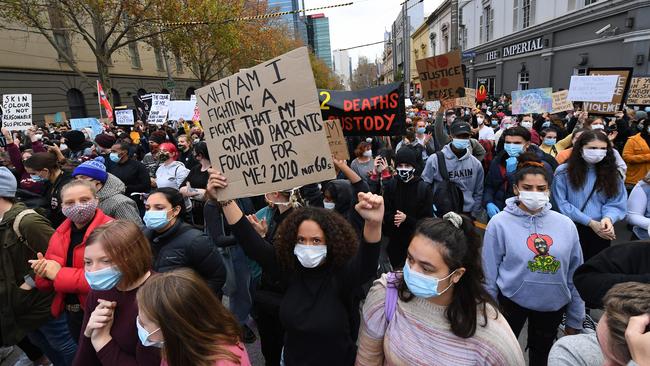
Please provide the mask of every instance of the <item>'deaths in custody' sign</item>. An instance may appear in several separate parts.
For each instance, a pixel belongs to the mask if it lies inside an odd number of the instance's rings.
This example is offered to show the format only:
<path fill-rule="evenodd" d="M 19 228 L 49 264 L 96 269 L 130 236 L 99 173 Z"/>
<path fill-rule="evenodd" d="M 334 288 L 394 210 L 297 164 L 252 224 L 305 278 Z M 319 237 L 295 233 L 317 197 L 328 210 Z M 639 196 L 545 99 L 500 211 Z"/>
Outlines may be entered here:
<path fill-rule="evenodd" d="M 215 82 L 196 91 L 198 104 L 213 167 L 221 171 L 228 178 L 229 186 L 220 192 L 219 200 L 224 200 L 252 196 L 274 191 L 278 191 L 335 178 L 335 173 L 319 107 L 316 88 L 306 47 L 301 47 L 278 57 Z"/>
<path fill-rule="evenodd" d="M 2 126 L 13 131 L 29 129 L 32 125 L 32 94 L 4 94 L 2 98 L 3 115 L 2 116 Z"/>

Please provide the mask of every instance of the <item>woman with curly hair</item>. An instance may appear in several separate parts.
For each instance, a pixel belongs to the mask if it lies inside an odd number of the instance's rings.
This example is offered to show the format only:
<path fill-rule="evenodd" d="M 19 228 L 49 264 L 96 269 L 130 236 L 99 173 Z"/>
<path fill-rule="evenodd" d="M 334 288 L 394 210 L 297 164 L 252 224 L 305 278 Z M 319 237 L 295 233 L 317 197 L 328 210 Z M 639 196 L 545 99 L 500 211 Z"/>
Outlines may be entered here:
<path fill-rule="evenodd" d="M 357 327 L 358 308 L 354 307 L 356 294 L 361 285 L 372 278 L 377 268 L 380 248 L 381 232 L 384 207 L 382 197 L 368 193 L 358 193 L 359 201 L 355 208 L 365 221 L 362 240 L 360 244 L 354 228 L 340 214 L 321 208 L 297 208 L 278 227 L 273 246 L 265 241 L 254 229 L 234 201 L 220 202 L 227 221 L 247 256 L 259 263 L 265 273 L 271 273 L 280 279 L 285 290 L 280 305 L 280 320 L 285 330 L 284 348 L 281 364 L 289 366 L 298 365 L 353 365 L 356 356 L 355 335 Z M 207 192 L 209 198 L 215 201 L 219 190 L 227 186 L 227 180 L 219 171 L 211 170 Z"/>
<path fill-rule="evenodd" d="M 417 228 L 408 248 L 407 258 L 403 271 L 386 274 L 374 283 L 364 303 L 356 364 L 360 366 L 379 365 L 500 365 L 522 366 L 524 361 L 521 349 L 505 318 L 501 315 L 491 297 L 483 286 L 484 279 L 481 261 L 481 241 L 469 218 L 450 212 L 439 218 L 428 218 L 421 221 Z"/>
<path fill-rule="evenodd" d="M 226 309 L 203 279 L 190 269 L 179 269 L 173 271 L 157 275 L 145 283 L 137 293 L 138 312 L 137 325 L 139 338 L 144 345 L 162 347 L 162 366 L 183 366 L 187 365 L 202 366 L 231 366 L 236 365 L 251 366 L 245 347 L 240 341 L 240 326 L 232 314 Z"/>
<path fill-rule="evenodd" d="M 557 168 L 555 177 L 553 181 L 553 197 L 559 208 L 560 212 L 572 219 L 577 227 L 585 261 L 609 246 L 616 237 L 613 224 L 625 218 L 627 207 L 626 201 L 627 195 L 623 179 L 617 172 L 616 160 L 611 142 L 602 131 L 593 130 L 583 132 L 576 142 L 568 162 Z"/>

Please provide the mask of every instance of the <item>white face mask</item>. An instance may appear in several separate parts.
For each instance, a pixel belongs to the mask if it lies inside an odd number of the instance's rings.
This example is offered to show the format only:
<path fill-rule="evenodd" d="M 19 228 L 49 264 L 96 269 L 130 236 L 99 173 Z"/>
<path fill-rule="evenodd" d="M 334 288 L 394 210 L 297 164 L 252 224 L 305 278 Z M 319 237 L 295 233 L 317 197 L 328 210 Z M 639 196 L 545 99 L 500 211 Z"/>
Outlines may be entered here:
<path fill-rule="evenodd" d="M 602 161 L 606 155 L 607 154 L 607 150 L 595 149 L 583 149 L 582 156 L 585 161 L 590 164 L 596 164 Z"/>
<path fill-rule="evenodd" d="M 325 260 L 327 253 L 327 245 L 313 245 L 297 244 L 294 248 L 294 253 L 303 267 L 310 268 L 314 268 L 318 266 Z"/>
<path fill-rule="evenodd" d="M 478 124 L 482 124 L 484 122 L 484 118 L 477 118 L 477 122 Z"/>
<path fill-rule="evenodd" d="M 548 203 L 550 198 L 546 192 L 521 191 L 519 191 L 519 201 L 525 205 L 528 209 L 532 211 L 536 211 L 544 207 Z"/>
<path fill-rule="evenodd" d="M 532 122 L 527 121 L 523 121 L 521 124 L 521 126 L 527 129 L 531 129 L 532 127 Z"/>
<path fill-rule="evenodd" d="M 605 126 L 601 124 L 595 124 L 591 126 L 593 130 L 600 130 L 605 128 Z"/>
<path fill-rule="evenodd" d="M 335 202 L 323 201 L 323 205 L 325 209 L 332 210 L 335 208 Z"/>
<path fill-rule="evenodd" d="M 367 150 L 363 152 L 363 156 L 368 157 L 372 157 L 372 150 Z"/>

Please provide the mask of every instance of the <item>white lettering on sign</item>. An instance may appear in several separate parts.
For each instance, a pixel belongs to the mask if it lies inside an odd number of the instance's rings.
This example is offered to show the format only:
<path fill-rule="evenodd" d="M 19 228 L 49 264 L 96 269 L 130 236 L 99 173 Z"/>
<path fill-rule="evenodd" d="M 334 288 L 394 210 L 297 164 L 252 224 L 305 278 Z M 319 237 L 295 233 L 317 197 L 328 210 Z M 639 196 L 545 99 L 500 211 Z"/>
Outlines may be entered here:
<path fill-rule="evenodd" d="M 486 61 L 491 61 L 496 60 L 499 56 L 499 54 L 498 50 L 492 50 L 494 51 L 487 52 L 486 55 Z"/>
<path fill-rule="evenodd" d="M 529 40 L 508 46 L 503 47 L 502 52 L 502 57 L 506 57 L 518 55 L 540 50 L 544 48 L 542 40 L 542 37 L 537 37 L 539 38 Z"/>

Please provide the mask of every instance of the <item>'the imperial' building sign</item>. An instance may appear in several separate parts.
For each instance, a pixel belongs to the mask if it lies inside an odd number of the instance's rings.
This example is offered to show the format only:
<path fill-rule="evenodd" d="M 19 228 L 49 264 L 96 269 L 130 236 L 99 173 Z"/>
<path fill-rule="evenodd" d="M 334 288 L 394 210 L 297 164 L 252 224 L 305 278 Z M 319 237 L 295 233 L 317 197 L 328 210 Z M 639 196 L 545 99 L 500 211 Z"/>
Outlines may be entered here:
<path fill-rule="evenodd" d="M 498 59 L 500 56 L 504 58 L 507 57 L 523 54 L 540 50 L 544 48 L 543 40 L 542 36 L 537 38 L 528 40 L 514 44 L 510 45 L 504 46 L 501 51 L 501 56 L 499 54 L 499 50 L 494 50 L 486 52 L 486 61 L 492 61 Z"/>

